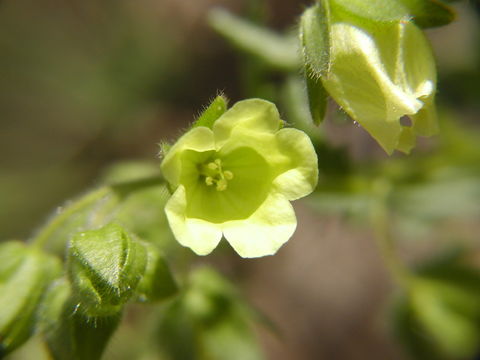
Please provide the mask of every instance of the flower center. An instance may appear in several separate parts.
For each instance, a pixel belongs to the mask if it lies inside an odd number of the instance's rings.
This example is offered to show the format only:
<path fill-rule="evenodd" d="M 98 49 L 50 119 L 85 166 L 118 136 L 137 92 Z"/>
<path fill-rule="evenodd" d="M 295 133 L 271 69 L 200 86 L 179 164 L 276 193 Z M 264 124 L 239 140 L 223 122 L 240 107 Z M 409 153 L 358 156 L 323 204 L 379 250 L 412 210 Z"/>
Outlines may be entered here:
<path fill-rule="evenodd" d="M 207 186 L 211 186 L 215 185 L 217 191 L 223 191 L 227 189 L 228 185 L 228 181 L 233 179 L 234 175 L 231 171 L 223 169 L 221 160 L 217 158 L 213 161 L 202 165 L 200 170 L 200 174 L 204 176 L 205 182 Z"/>

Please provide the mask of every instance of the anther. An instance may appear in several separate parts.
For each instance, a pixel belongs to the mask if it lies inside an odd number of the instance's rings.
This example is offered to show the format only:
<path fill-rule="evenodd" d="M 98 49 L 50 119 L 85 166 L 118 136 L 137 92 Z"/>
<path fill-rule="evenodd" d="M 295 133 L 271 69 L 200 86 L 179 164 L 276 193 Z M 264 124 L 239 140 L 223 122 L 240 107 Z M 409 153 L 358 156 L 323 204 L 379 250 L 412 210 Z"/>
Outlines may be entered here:
<path fill-rule="evenodd" d="M 227 181 L 224 179 L 219 179 L 217 182 L 216 186 L 216 190 L 218 191 L 222 191 L 226 190 L 227 186 Z"/>
<path fill-rule="evenodd" d="M 207 186 L 209 186 L 213 185 L 214 181 L 214 179 L 212 177 L 208 176 L 205 178 L 205 182 Z"/>
<path fill-rule="evenodd" d="M 213 162 L 209 162 L 211 163 L 207 163 L 209 164 L 207 165 L 209 169 L 214 170 L 218 169 L 218 165 L 215 163 Z"/>
<path fill-rule="evenodd" d="M 232 172 L 228 170 L 227 170 L 223 172 L 223 174 L 226 180 L 232 180 L 234 176 Z"/>

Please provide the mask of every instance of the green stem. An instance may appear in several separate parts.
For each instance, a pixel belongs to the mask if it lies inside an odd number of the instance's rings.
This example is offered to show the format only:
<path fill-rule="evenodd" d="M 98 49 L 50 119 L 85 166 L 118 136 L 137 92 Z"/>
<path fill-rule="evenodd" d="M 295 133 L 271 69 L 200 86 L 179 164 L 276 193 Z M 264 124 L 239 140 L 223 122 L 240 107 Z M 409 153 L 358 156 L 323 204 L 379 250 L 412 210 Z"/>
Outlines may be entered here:
<path fill-rule="evenodd" d="M 408 269 L 399 258 L 395 246 L 395 242 L 391 233 L 389 211 L 386 202 L 391 190 L 391 185 L 383 179 L 379 179 L 374 184 L 374 200 L 370 210 L 370 219 L 374 232 L 376 241 L 385 263 L 395 280 L 401 284 L 406 285 L 411 272 Z"/>
<path fill-rule="evenodd" d="M 110 187 L 101 187 L 88 193 L 78 199 L 79 200 L 74 201 L 67 206 L 58 214 L 52 217 L 35 235 L 30 241 L 32 245 L 39 248 L 44 246 L 59 227 L 63 225 L 73 214 L 85 208 L 110 193 L 111 189 Z"/>

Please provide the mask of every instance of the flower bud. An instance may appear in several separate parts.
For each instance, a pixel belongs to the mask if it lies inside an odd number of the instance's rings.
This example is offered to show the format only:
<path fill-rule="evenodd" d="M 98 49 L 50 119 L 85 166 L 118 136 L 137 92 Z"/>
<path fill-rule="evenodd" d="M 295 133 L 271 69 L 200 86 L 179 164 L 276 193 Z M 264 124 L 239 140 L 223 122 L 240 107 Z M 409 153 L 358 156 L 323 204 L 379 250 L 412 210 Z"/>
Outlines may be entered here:
<path fill-rule="evenodd" d="M 89 316 L 105 316 L 119 312 L 124 304 L 132 295 L 145 271 L 147 258 L 145 248 L 137 241 L 131 238 L 122 227 L 116 224 L 109 224 L 97 230 L 92 230 L 79 233 L 72 238 L 68 253 L 69 260 L 68 269 L 73 288 L 74 295 L 77 299 L 79 309 Z"/>
<path fill-rule="evenodd" d="M 60 265 L 57 259 L 43 253 L 36 249 L 27 247 L 22 242 L 5 242 L 0 247 L 0 358 L 18 347 L 26 341 L 33 332 L 36 312 L 45 289 L 51 280 L 60 273 Z"/>
<path fill-rule="evenodd" d="M 106 347 L 111 336 L 117 328 L 121 318 L 120 313 L 109 316 L 95 317 L 87 317 L 82 313 L 76 310 L 76 305 L 74 300 L 71 296 L 71 290 L 70 285 L 67 279 L 61 278 L 50 287 L 44 299 L 39 316 L 42 332 L 51 355 L 53 359 L 90 360 L 96 360 L 100 359 Z"/>

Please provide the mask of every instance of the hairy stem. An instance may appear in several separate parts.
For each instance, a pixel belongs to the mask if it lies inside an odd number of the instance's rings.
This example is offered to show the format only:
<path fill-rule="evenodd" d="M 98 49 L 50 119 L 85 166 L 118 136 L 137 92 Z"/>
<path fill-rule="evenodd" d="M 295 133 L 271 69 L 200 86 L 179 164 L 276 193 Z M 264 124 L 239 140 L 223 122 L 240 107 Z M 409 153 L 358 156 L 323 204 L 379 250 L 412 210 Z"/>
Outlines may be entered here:
<path fill-rule="evenodd" d="M 67 205 L 62 211 L 52 217 L 44 226 L 40 228 L 30 241 L 33 246 L 39 247 L 43 247 L 58 228 L 64 224 L 74 214 L 109 194 L 111 191 L 110 187 L 105 186 L 89 192 L 83 196 Z"/>

